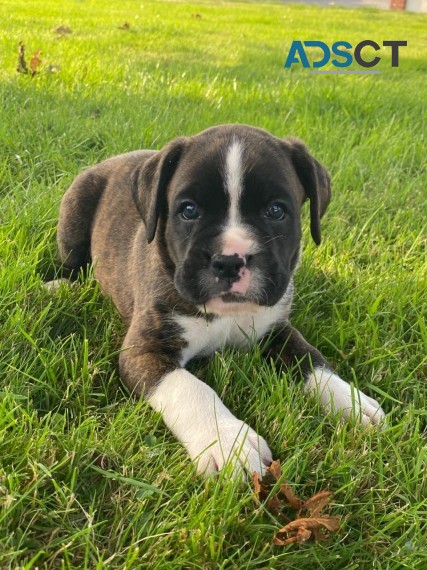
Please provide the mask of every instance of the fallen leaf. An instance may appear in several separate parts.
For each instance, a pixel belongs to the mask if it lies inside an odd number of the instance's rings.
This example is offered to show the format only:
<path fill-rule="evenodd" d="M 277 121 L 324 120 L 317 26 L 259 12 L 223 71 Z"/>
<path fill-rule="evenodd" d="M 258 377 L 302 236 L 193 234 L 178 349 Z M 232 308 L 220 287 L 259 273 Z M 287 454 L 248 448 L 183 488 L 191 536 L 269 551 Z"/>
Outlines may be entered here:
<path fill-rule="evenodd" d="M 253 473 L 254 492 L 258 503 L 266 500 L 266 508 L 275 515 L 286 519 L 282 509 L 293 509 L 296 513 L 296 519 L 290 522 L 278 531 L 273 539 L 273 544 L 280 546 L 304 542 L 312 538 L 319 541 L 327 538 L 329 533 L 336 533 L 340 527 L 340 516 L 321 515 L 322 511 L 329 505 L 333 495 L 331 491 L 321 491 L 305 501 L 295 495 L 291 485 L 283 482 L 280 486 L 278 494 L 272 495 L 271 493 L 282 476 L 280 461 L 275 461 L 267 468 L 267 472 L 262 482 L 258 473 Z"/>
<path fill-rule="evenodd" d="M 275 460 L 271 464 L 267 469 L 268 472 L 277 480 L 279 480 L 282 474 L 281 469 L 281 465 L 279 460 Z"/>
<path fill-rule="evenodd" d="M 37 72 L 38 67 L 43 63 L 39 57 L 42 53 L 41 50 L 36 50 L 30 61 L 30 72 L 31 76 L 34 76 Z"/>
<path fill-rule="evenodd" d="M 319 517 L 299 518 L 289 523 L 277 532 L 274 540 L 274 544 L 281 545 L 285 545 L 297 542 L 304 542 L 309 539 L 313 535 L 316 540 L 323 540 L 328 537 L 326 531 L 333 533 L 339 531 L 340 521 L 340 517 L 332 516 Z"/>
<path fill-rule="evenodd" d="M 288 502 L 290 507 L 296 510 L 300 510 L 304 502 L 300 499 L 293 493 L 292 488 L 289 484 L 282 484 L 280 487 L 280 493 L 285 497 Z M 277 481 L 282 477 L 282 473 L 280 461 L 276 460 L 271 463 L 271 465 L 267 468 L 267 472 Z"/>
<path fill-rule="evenodd" d="M 303 542 L 307 540 L 311 537 L 311 532 L 303 527 L 300 527 L 293 536 L 288 537 L 284 539 L 277 536 L 273 538 L 273 544 L 281 546 L 286 546 L 293 543 L 299 542 Z"/>
<path fill-rule="evenodd" d="M 304 503 L 300 498 L 295 495 L 290 484 L 285 483 L 280 486 L 280 492 L 286 499 L 290 507 L 295 510 L 299 511 L 304 504 Z"/>
<path fill-rule="evenodd" d="M 331 491 L 321 491 L 303 503 L 301 508 L 308 511 L 311 517 L 317 517 L 320 513 L 329 503 L 332 498 L 333 494 Z"/>
<path fill-rule="evenodd" d="M 258 500 L 261 492 L 261 484 L 260 477 L 259 473 L 255 471 L 252 475 L 253 476 L 253 480 L 254 492 L 258 498 Z"/>
<path fill-rule="evenodd" d="M 278 532 L 283 532 L 288 533 L 297 531 L 299 528 L 303 527 L 311 531 L 315 530 L 322 527 L 331 532 L 335 532 L 338 530 L 340 518 L 336 516 L 326 516 L 320 517 L 316 517 L 300 518 L 293 521 L 289 523 Z"/>
<path fill-rule="evenodd" d="M 255 472 L 254 471 L 253 476 L 254 489 L 258 504 L 263 501 L 264 501 L 269 497 L 270 493 L 270 487 L 266 484 L 265 479 L 261 480 L 259 473 Z"/>

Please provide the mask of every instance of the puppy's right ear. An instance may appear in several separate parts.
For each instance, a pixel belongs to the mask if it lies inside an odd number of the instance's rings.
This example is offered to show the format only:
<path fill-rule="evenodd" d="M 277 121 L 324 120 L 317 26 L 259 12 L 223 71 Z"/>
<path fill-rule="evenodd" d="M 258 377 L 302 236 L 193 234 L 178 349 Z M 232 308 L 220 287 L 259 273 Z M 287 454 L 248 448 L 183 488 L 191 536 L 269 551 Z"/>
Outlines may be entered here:
<path fill-rule="evenodd" d="M 132 174 L 132 196 L 135 204 L 144 222 L 146 231 L 147 242 L 151 243 L 154 238 L 160 213 L 166 210 L 167 198 L 167 187 L 175 171 L 187 141 L 184 137 L 176 139 L 167 145 L 161 150 L 148 159 L 142 166 L 137 168 Z"/>

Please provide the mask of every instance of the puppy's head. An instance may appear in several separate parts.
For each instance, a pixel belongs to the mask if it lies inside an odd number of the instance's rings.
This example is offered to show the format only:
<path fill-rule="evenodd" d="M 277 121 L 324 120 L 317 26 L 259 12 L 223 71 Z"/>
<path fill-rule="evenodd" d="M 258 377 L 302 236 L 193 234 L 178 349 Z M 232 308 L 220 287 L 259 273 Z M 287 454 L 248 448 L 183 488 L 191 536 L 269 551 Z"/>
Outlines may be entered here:
<path fill-rule="evenodd" d="M 134 193 L 138 207 L 145 224 L 148 243 L 153 240 L 157 231 L 170 259 L 176 288 L 184 300 L 217 314 L 237 313 L 275 304 L 283 297 L 298 261 L 301 236 L 300 210 L 304 201 L 310 200 L 311 233 L 316 244 L 321 243 L 320 220 L 330 200 L 330 185 L 328 173 L 310 154 L 305 146 L 296 139 L 279 139 L 262 130 L 242 125 L 225 125 L 209 129 L 193 137 L 177 139 L 147 161 L 134 176 Z"/>

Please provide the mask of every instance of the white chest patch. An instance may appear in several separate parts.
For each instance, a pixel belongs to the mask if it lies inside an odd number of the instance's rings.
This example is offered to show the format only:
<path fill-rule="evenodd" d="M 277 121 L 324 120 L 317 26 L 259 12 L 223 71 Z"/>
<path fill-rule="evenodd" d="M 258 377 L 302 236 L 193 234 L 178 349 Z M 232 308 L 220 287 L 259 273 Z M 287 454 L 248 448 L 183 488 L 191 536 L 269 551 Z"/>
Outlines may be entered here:
<path fill-rule="evenodd" d="M 175 322 L 183 329 L 183 336 L 188 344 L 181 354 L 180 365 L 184 366 L 188 361 L 197 356 L 207 356 L 221 348 L 228 347 L 249 347 L 268 332 L 275 324 L 288 318 L 291 306 L 293 285 L 291 283 L 282 299 L 272 307 L 260 308 L 258 312 L 219 316 L 210 322 L 202 317 L 193 317 L 178 315 L 174 317 Z"/>

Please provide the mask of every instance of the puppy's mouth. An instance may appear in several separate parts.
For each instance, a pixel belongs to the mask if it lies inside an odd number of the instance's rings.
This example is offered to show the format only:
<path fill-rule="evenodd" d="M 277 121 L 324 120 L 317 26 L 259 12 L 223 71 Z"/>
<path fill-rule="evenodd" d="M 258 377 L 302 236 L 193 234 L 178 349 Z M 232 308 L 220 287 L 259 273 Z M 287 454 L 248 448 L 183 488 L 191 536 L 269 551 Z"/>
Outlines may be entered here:
<path fill-rule="evenodd" d="M 242 294 L 227 292 L 211 298 L 200 308 L 204 312 L 210 313 L 222 316 L 227 315 L 231 316 L 257 312 L 261 310 L 261 306 Z"/>
<path fill-rule="evenodd" d="M 234 273 L 226 267 L 226 262 L 235 262 L 234 257 L 231 261 L 229 256 L 224 260 L 224 256 L 217 259 L 216 274 L 210 266 L 194 267 L 194 263 L 186 262 L 176 274 L 175 279 L 176 288 L 185 300 L 194 304 L 201 313 L 208 313 L 220 316 L 246 315 L 259 312 L 274 304 L 281 297 L 277 295 L 283 286 L 280 279 L 277 285 L 277 292 L 269 283 L 275 283 L 274 278 L 266 279 L 263 274 L 269 272 L 254 263 L 240 266 Z"/>
<path fill-rule="evenodd" d="M 219 295 L 219 299 L 221 300 L 225 303 L 247 303 L 251 301 L 244 295 L 239 293 L 228 292 L 226 292 Z"/>

